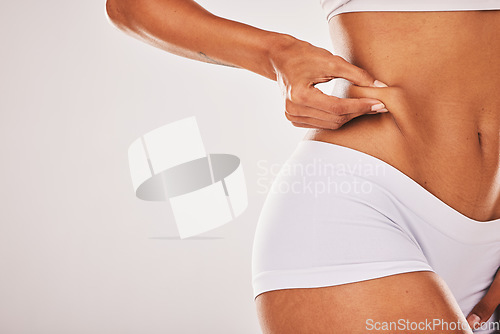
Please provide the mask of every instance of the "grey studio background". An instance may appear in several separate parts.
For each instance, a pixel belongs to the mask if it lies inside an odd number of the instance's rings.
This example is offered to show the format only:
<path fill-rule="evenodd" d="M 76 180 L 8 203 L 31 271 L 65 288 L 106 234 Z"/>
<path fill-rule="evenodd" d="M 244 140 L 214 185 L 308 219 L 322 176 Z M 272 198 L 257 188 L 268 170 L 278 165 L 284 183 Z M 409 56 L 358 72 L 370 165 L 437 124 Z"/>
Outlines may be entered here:
<path fill-rule="evenodd" d="M 133 39 L 112 26 L 105 15 L 105 1 L 32 0 L 0 2 L 0 116 L 1 189 L 0 232 L 0 334 L 142 333 L 184 333 L 251 334 L 260 333 L 253 299 L 251 281 L 251 250 L 257 220 L 266 194 L 264 185 L 272 181 L 273 173 L 263 174 L 267 167 L 282 165 L 307 130 L 291 126 L 284 116 L 284 105 L 277 83 L 244 70 L 197 62 L 167 53 Z M 180 240 L 168 203 L 142 201 L 134 196 L 128 165 L 127 151 L 131 142 L 145 133 L 162 125 L 195 115 L 208 152 L 233 154 L 241 158 L 248 189 L 249 206 L 241 216 L 228 224 L 190 239 Z M 198 2 L 215 14 L 265 29 L 288 33 L 331 51 L 327 23 L 318 1 L 256 0 L 250 1 L 204 0 Z"/>

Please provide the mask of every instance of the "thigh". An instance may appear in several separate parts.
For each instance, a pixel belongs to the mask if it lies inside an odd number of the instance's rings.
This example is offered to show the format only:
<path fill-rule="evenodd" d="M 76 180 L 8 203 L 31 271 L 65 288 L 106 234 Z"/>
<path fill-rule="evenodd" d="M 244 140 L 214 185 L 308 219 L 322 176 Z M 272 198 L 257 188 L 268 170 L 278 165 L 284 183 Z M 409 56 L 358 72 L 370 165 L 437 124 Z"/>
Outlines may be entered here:
<path fill-rule="evenodd" d="M 445 283 L 434 271 L 416 271 L 392 275 L 374 279 L 340 285 L 316 288 L 305 288 L 274 290 L 262 293 L 255 300 L 260 324 L 264 334 L 320 334 L 343 333 L 357 334 L 378 333 L 404 334 L 413 333 L 472 333 L 457 303 Z"/>

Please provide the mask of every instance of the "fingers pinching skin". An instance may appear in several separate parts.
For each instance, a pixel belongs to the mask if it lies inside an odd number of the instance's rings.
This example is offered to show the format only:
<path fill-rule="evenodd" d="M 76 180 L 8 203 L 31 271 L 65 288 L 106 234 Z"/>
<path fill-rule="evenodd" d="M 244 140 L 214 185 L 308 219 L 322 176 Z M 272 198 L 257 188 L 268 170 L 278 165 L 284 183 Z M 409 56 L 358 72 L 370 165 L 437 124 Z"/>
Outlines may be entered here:
<path fill-rule="evenodd" d="M 355 98 L 340 98 L 325 94 L 314 85 L 327 82 L 337 78 L 342 78 L 359 87 L 388 87 L 373 77 L 365 70 L 351 64 L 342 57 L 334 55 L 327 50 L 297 39 L 293 39 L 285 48 L 280 48 L 280 52 L 273 52 L 270 59 L 276 74 L 276 79 L 285 99 L 286 107 L 286 117 L 295 125 L 302 127 L 312 126 L 329 129 L 337 129 L 350 120 L 364 114 L 376 112 L 387 112 L 384 103 L 376 99 L 359 96 Z"/>
<path fill-rule="evenodd" d="M 354 118 L 364 114 L 368 114 L 388 112 L 383 103 L 379 100 L 368 98 L 340 98 L 324 94 L 318 89 L 313 87 L 308 89 L 308 93 L 302 90 L 300 94 L 290 94 L 290 98 L 285 101 L 286 111 L 286 118 L 293 123 L 307 125 L 308 127 L 326 129 L 337 129 Z"/>
<path fill-rule="evenodd" d="M 338 115 L 342 115 L 352 113 L 366 113 L 376 111 L 385 108 L 385 105 L 379 100 L 368 98 L 350 99 L 331 96 L 325 94 L 315 87 L 311 87 L 305 91 L 302 91 L 300 96 L 298 96 L 295 100 L 291 100 L 292 102 L 304 105 L 312 108 L 321 110 Z"/>
<path fill-rule="evenodd" d="M 311 128 L 330 129 L 338 129 L 346 123 L 356 117 L 366 114 L 365 112 L 356 113 L 338 114 L 323 111 L 305 106 L 294 104 L 288 101 L 285 113 L 285 117 L 294 124 L 295 123 L 306 125 Z M 383 109 L 378 112 L 369 112 L 372 114 L 387 112 L 387 109 Z M 300 126 L 305 128 L 306 126 Z"/>
<path fill-rule="evenodd" d="M 333 56 L 336 58 L 336 62 L 332 63 L 332 69 L 334 72 L 336 77 L 345 79 L 351 82 L 356 85 L 361 86 L 370 86 L 375 87 L 374 84 L 377 80 L 370 75 L 367 71 L 352 64 L 348 62 L 343 58 L 339 56 Z"/>

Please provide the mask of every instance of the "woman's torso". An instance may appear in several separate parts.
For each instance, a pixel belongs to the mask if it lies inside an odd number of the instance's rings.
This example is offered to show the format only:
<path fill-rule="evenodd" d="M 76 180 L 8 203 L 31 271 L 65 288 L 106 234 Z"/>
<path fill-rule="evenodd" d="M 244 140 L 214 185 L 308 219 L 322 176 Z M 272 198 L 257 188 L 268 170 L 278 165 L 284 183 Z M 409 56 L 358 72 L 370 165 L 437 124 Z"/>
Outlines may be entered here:
<path fill-rule="evenodd" d="M 447 204 L 470 218 L 483 221 L 500 218 L 500 41 L 500 11 L 457 11 L 453 12 L 356 12 L 339 14 L 328 21 L 335 53 L 372 74 L 376 78 L 388 84 L 389 88 L 363 88 L 350 85 L 337 85 L 333 95 L 344 97 L 374 97 L 385 103 L 389 113 L 359 116 L 337 130 L 310 130 L 304 138 L 339 144 L 370 154 L 396 167 Z"/>

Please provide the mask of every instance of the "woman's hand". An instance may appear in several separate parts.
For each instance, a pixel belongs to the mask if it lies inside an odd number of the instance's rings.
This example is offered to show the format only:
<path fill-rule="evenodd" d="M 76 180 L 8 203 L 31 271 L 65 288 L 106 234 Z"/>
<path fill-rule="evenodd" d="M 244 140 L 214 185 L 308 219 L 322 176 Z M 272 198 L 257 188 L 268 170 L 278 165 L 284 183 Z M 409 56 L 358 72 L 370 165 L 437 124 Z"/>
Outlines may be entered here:
<path fill-rule="evenodd" d="M 349 63 L 341 57 L 332 54 L 328 51 L 314 46 L 307 42 L 292 38 L 290 42 L 275 49 L 271 54 L 271 62 L 274 68 L 277 80 L 285 99 L 285 116 L 295 126 L 299 127 L 329 129 L 337 129 L 347 122 L 356 117 L 368 113 L 387 112 L 383 103 L 378 100 L 370 98 L 340 98 L 322 93 L 314 84 L 327 82 L 336 78 L 343 78 L 358 86 L 377 87 L 386 87 L 388 86 L 375 79 L 366 71 Z"/>
<path fill-rule="evenodd" d="M 488 320 L 495 311 L 500 303 L 500 271 L 497 271 L 495 278 L 486 294 L 476 306 L 472 310 L 467 317 L 467 320 L 471 328 L 474 329 L 481 326 L 480 325 L 484 322 Z"/>
<path fill-rule="evenodd" d="M 366 98 L 353 99 L 342 99 L 324 94 L 313 85 L 327 82 L 335 78 L 344 78 L 355 85 L 376 87 L 385 85 L 377 82 L 365 71 L 332 54 L 328 51 L 286 34 L 272 32 L 213 15 L 193 0 L 150 0 L 146 1 L 130 0 L 107 0 L 106 9 L 110 20 L 124 32 L 171 53 L 197 60 L 247 69 L 271 79 L 278 81 L 286 99 L 286 116 L 295 126 L 317 128 L 336 129 L 353 118 L 367 113 L 388 111 L 379 100 Z"/>

